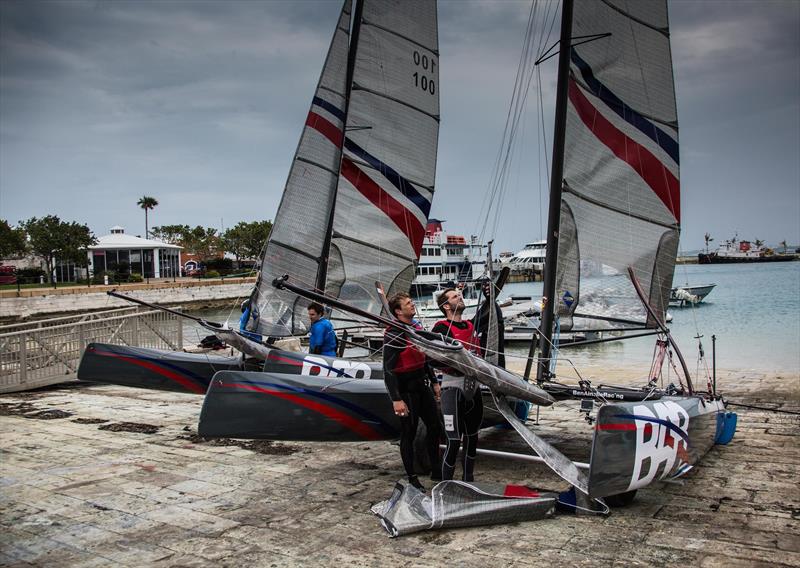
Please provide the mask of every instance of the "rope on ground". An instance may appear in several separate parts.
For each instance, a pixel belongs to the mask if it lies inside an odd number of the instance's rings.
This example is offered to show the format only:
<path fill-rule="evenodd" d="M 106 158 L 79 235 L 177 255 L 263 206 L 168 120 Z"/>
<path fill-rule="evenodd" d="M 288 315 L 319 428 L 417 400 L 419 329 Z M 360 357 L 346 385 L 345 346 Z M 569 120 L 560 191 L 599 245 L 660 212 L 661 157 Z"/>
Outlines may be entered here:
<path fill-rule="evenodd" d="M 726 402 L 726 404 L 730 406 L 734 406 L 751 409 L 760 410 L 779 413 L 783 413 L 793 415 L 800 416 L 800 412 L 796 411 L 792 411 L 780 409 L 770 408 L 761 406 L 753 405 L 749 405 L 741 403 Z"/>

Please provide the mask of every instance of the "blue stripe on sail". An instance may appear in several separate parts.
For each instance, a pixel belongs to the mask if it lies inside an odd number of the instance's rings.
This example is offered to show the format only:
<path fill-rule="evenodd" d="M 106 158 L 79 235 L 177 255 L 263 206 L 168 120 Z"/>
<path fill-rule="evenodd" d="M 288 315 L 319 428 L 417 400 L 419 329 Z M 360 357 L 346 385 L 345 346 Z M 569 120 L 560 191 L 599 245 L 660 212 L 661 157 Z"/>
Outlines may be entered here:
<path fill-rule="evenodd" d="M 345 137 L 345 148 L 369 164 L 377 170 L 408 199 L 422 212 L 426 220 L 429 215 L 431 204 L 423 195 L 418 192 L 414 185 L 389 166 L 370 154 L 350 139 Z"/>
<path fill-rule="evenodd" d="M 650 121 L 627 105 L 599 81 L 594 76 L 590 66 L 578 55 L 574 47 L 571 51 L 571 60 L 579 69 L 584 81 L 592 93 L 599 98 L 610 108 L 624 120 L 646 135 L 660 146 L 675 162 L 679 165 L 679 147 L 677 141 Z"/>
<path fill-rule="evenodd" d="M 345 113 L 336 106 L 321 98 L 316 95 L 313 99 L 313 104 L 318 106 L 324 109 L 344 123 L 345 120 Z"/>

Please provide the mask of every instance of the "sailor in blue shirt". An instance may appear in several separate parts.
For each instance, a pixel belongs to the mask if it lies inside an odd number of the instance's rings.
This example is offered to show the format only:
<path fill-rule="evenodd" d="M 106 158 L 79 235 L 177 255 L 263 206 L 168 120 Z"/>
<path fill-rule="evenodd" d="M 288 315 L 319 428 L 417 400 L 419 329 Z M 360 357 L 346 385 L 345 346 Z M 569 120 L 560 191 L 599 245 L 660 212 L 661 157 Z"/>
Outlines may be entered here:
<path fill-rule="evenodd" d="M 323 317 L 324 313 L 324 307 L 320 304 L 315 302 L 308 305 L 308 312 L 311 323 L 309 346 L 309 352 L 313 354 L 319 354 L 325 356 L 336 356 L 336 338 L 334 329 L 332 323 Z"/>

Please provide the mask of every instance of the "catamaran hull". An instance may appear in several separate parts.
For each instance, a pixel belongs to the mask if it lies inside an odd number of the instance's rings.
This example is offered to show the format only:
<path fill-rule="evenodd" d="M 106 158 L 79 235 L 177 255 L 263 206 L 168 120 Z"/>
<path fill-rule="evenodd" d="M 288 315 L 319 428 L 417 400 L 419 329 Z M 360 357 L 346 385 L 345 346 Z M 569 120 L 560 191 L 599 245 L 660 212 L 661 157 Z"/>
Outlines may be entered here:
<path fill-rule="evenodd" d="M 274 372 L 315 376 L 343 376 L 357 378 L 369 377 L 383 379 L 381 363 L 371 363 L 272 349 L 268 350 L 266 361 L 238 356 L 191 353 L 97 343 L 90 343 L 84 352 L 77 374 L 79 380 L 149 389 L 200 394 L 206 394 L 212 378 L 219 371 L 233 370 Z"/>
<path fill-rule="evenodd" d="M 331 376 L 311 376 L 286 369 L 290 372 L 259 372 L 225 371 L 217 373 L 212 380 L 203 404 L 198 427 L 199 435 L 210 438 L 223 437 L 288 441 L 331 441 L 344 442 L 395 439 L 399 437 L 400 424 L 381 376 L 350 378 Z M 501 424 L 504 420 L 494 405 L 488 390 L 483 390 L 484 414 L 483 427 Z"/>
<path fill-rule="evenodd" d="M 357 441 L 391 439 L 399 437 L 399 419 L 394 414 L 383 380 L 309 376 L 276 372 L 221 371 L 214 376 L 203 405 L 197 432 L 204 437 L 225 437 L 290 441 Z"/>
<path fill-rule="evenodd" d="M 82 381 L 103 383 L 156 390 L 201 394 L 205 393 L 214 374 L 219 371 L 244 368 L 241 356 L 237 357 L 189 353 L 98 343 L 90 343 L 85 350 L 78 369 L 77 378 Z"/>
<path fill-rule="evenodd" d="M 655 481 L 675 479 L 688 472 L 714 444 L 722 422 L 718 417 L 726 412 L 722 400 L 707 401 L 699 397 L 664 397 L 657 401 L 628 402 L 607 404 L 598 411 L 591 455 L 589 477 L 589 496 L 595 498 L 626 493 L 644 487 Z"/>

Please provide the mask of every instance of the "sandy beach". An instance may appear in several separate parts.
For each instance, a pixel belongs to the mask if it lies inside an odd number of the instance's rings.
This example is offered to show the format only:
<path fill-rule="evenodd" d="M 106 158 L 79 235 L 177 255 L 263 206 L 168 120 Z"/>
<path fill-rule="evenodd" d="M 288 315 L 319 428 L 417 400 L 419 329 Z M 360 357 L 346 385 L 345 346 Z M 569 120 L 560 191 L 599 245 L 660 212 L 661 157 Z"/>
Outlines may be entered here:
<path fill-rule="evenodd" d="M 321 565 L 376 566 L 497 565 L 530 566 L 546 564 L 652 566 L 800 566 L 799 416 L 740 407 L 738 432 L 731 445 L 714 447 L 693 471 L 677 483 L 659 483 L 638 492 L 635 502 L 604 517 L 561 515 L 538 522 L 420 533 L 390 540 L 368 508 L 389 495 L 402 470 L 397 447 L 388 442 L 342 444 L 205 441 L 194 435 L 202 397 L 104 386 L 70 385 L 0 397 L 0 494 L 2 498 L 0 564 L 7 566 L 280 566 Z M 800 376 L 727 372 L 719 373 L 718 388 L 736 403 L 800 412 Z M 571 458 L 588 461 L 591 430 L 575 411 L 575 404 L 561 404 L 540 411 L 537 430 Z M 480 456 L 475 473 L 480 480 L 524 484 L 536 488 L 562 490 L 566 485 L 544 466 Z M 519 452 L 527 450 L 512 432 L 491 429 L 482 431 L 480 446 Z M 607 369 L 607 377 L 622 381 L 633 374 L 624 369 Z"/>

